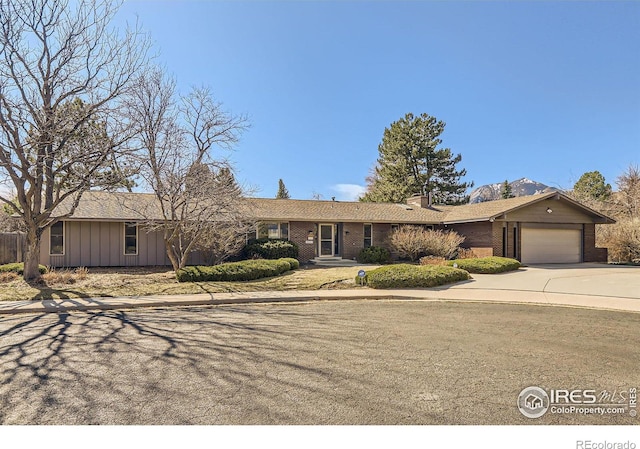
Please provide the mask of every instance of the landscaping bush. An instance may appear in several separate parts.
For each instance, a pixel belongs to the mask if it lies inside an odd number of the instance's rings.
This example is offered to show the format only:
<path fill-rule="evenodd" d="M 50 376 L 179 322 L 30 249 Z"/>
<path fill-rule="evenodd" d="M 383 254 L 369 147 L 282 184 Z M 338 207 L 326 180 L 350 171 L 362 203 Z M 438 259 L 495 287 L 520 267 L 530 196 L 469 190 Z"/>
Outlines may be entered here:
<path fill-rule="evenodd" d="M 521 266 L 520 262 L 514 259 L 499 257 L 485 257 L 483 258 L 460 259 L 452 261 L 447 261 L 447 265 L 451 266 L 455 263 L 457 267 L 470 273 L 487 274 L 501 273 L 502 272 L 517 270 Z"/>
<path fill-rule="evenodd" d="M 467 259 L 476 258 L 480 257 L 471 249 L 465 248 L 459 248 L 457 254 L 456 259 Z"/>
<path fill-rule="evenodd" d="M 627 218 L 623 218 L 616 223 L 600 226 L 598 230 L 598 246 L 602 246 L 608 248 L 609 259 L 614 262 L 621 263 L 640 263 L 640 219 L 631 220 Z"/>
<path fill-rule="evenodd" d="M 24 263 L 10 263 L 8 264 L 0 265 L 0 272 L 13 272 L 19 275 L 22 275 L 24 271 Z M 47 273 L 47 267 L 43 265 L 39 265 L 39 271 L 41 275 Z"/>
<path fill-rule="evenodd" d="M 391 256 L 389 250 L 383 247 L 372 246 L 367 248 L 362 249 L 357 257 L 357 261 L 361 263 L 372 264 L 385 264 L 391 262 Z"/>
<path fill-rule="evenodd" d="M 15 272 L 0 272 L 0 284 L 9 283 L 19 279 L 19 275 Z"/>
<path fill-rule="evenodd" d="M 270 239 L 255 239 L 250 241 L 243 250 L 244 256 L 248 259 L 260 258 L 265 259 L 297 258 L 299 250 L 298 245 L 294 242 L 286 240 Z"/>
<path fill-rule="evenodd" d="M 416 261 L 421 257 L 429 255 L 451 259 L 457 254 L 460 245 L 465 239 L 454 231 L 429 230 L 421 226 L 403 226 L 391 233 L 389 241 L 392 249 L 396 251 L 401 258 L 408 259 L 412 261 Z"/>
<path fill-rule="evenodd" d="M 300 263 L 297 259 L 293 258 L 282 258 L 279 260 L 282 260 L 288 262 L 290 266 L 290 269 L 293 270 L 299 269 L 300 265 Z"/>
<path fill-rule="evenodd" d="M 177 271 L 176 275 L 179 282 L 223 281 L 246 281 L 275 276 L 291 270 L 294 263 L 287 259 L 280 259 L 276 260 L 247 260 L 239 262 L 234 262 L 211 266 L 192 266 L 186 267 Z"/>
<path fill-rule="evenodd" d="M 468 272 L 460 269 L 446 266 L 422 266 L 407 264 L 398 264 L 377 268 L 367 273 L 363 282 L 373 288 L 381 289 L 396 288 L 416 288 L 433 287 L 469 279 L 470 277 Z M 362 282 L 358 276 L 355 283 Z"/>
<path fill-rule="evenodd" d="M 420 265 L 445 265 L 447 260 L 443 257 L 435 256 L 425 256 L 420 258 L 419 263 L 420 261 Z"/>

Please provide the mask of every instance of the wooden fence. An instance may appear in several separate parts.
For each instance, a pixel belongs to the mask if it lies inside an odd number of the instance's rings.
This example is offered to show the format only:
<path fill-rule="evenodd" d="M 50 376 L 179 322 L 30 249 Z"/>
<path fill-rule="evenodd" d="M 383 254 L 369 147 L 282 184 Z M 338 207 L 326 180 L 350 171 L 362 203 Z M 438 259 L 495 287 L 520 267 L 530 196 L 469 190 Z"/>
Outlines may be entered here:
<path fill-rule="evenodd" d="M 0 233 L 0 264 L 17 262 L 21 262 L 24 260 L 25 234 L 21 233 Z"/>

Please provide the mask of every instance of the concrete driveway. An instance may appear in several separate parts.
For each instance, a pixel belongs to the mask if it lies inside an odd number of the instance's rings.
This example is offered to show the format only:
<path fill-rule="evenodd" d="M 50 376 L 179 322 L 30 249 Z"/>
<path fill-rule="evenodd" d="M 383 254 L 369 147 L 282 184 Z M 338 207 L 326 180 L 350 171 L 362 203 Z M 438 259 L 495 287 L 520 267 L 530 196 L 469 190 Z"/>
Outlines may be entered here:
<path fill-rule="evenodd" d="M 640 267 L 634 266 L 622 266 L 584 263 L 582 264 L 564 264 L 534 265 L 522 268 L 516 272 L 512 272 L 495 275 L 472 274 L 472 281 L 460 283 L 447 288 L 452 290 L 461 289 L 513 290 L 537 292 L 640 299 Z"/>

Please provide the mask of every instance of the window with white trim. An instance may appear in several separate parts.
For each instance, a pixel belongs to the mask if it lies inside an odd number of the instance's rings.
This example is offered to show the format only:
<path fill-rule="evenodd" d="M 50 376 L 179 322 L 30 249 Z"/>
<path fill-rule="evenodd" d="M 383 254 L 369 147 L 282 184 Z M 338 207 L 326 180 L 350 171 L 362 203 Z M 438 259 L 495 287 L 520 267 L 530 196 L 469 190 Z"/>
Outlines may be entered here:
<path fill-rule="evenodd" d="M 64 255 L 64 222 L 58 221 L 50 227 L 50 255 Z"/>
<path fill-rule="evenodd" d="M 256 232 L 256 237 L 259 239 L 280 239 L 289 240 L 289 222 L 265 222 L 260 224 Z"/>
<path fill-rule="evenodd" d="M 124 222 L 124 255 L 138 255 L 138 227 L 136 223 L 128 222 Z"/>

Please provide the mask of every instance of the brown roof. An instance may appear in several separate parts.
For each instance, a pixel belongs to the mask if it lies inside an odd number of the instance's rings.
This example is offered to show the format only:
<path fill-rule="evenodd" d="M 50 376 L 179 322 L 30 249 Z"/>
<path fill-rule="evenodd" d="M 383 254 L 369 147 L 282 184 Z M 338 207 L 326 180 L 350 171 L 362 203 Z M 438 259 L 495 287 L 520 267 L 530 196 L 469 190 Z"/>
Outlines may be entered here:
<path fill-rule="evenodd" d="M 246 199 L 249 212 L 256 220 L 289 221 L 399 223 L 422 224 L 448 224 L 466 222 L 486 221 L 522 207 L 559 195 L 563 199 L 608 222 L 613 220 L 557 192 L 457 206 L 446 206 L 436 205 L 431 208 L 424 208 L 402 204 L 306 200 L 251 198 Z M 83 220 L 121 221 L 162 218 L 156 198 L 153 194 L 91 191 L 84 194 L 72 218 Z M 65 209 L 61 207 L 57 212 L 64 213 Z"/>
<path fill-rule="evenodd" d="M 447 207 L 436 207 L 428 209 L 401 204 L 306 200 L 251 198 L 247 199 L 249 206 L 255 217 L 263 220 L 296 221 L 322 221 L 396 223 L 438 223 L 442 221 L 446 214 Z"/>
<path fill-rule="evenodd" d="M 146 219 L 161 219 L 162 216 L 158 206 L 158 202 L 154 194 L 144 193 L 90 191 L 84 193 L 76 209 L 72 215 L 73 219 L 82 219 L 108 221 L 132 221 Z M 68 212 L 67 202 L 63 202 L 55 211 L 56 214 L 62 215 Z"/>

